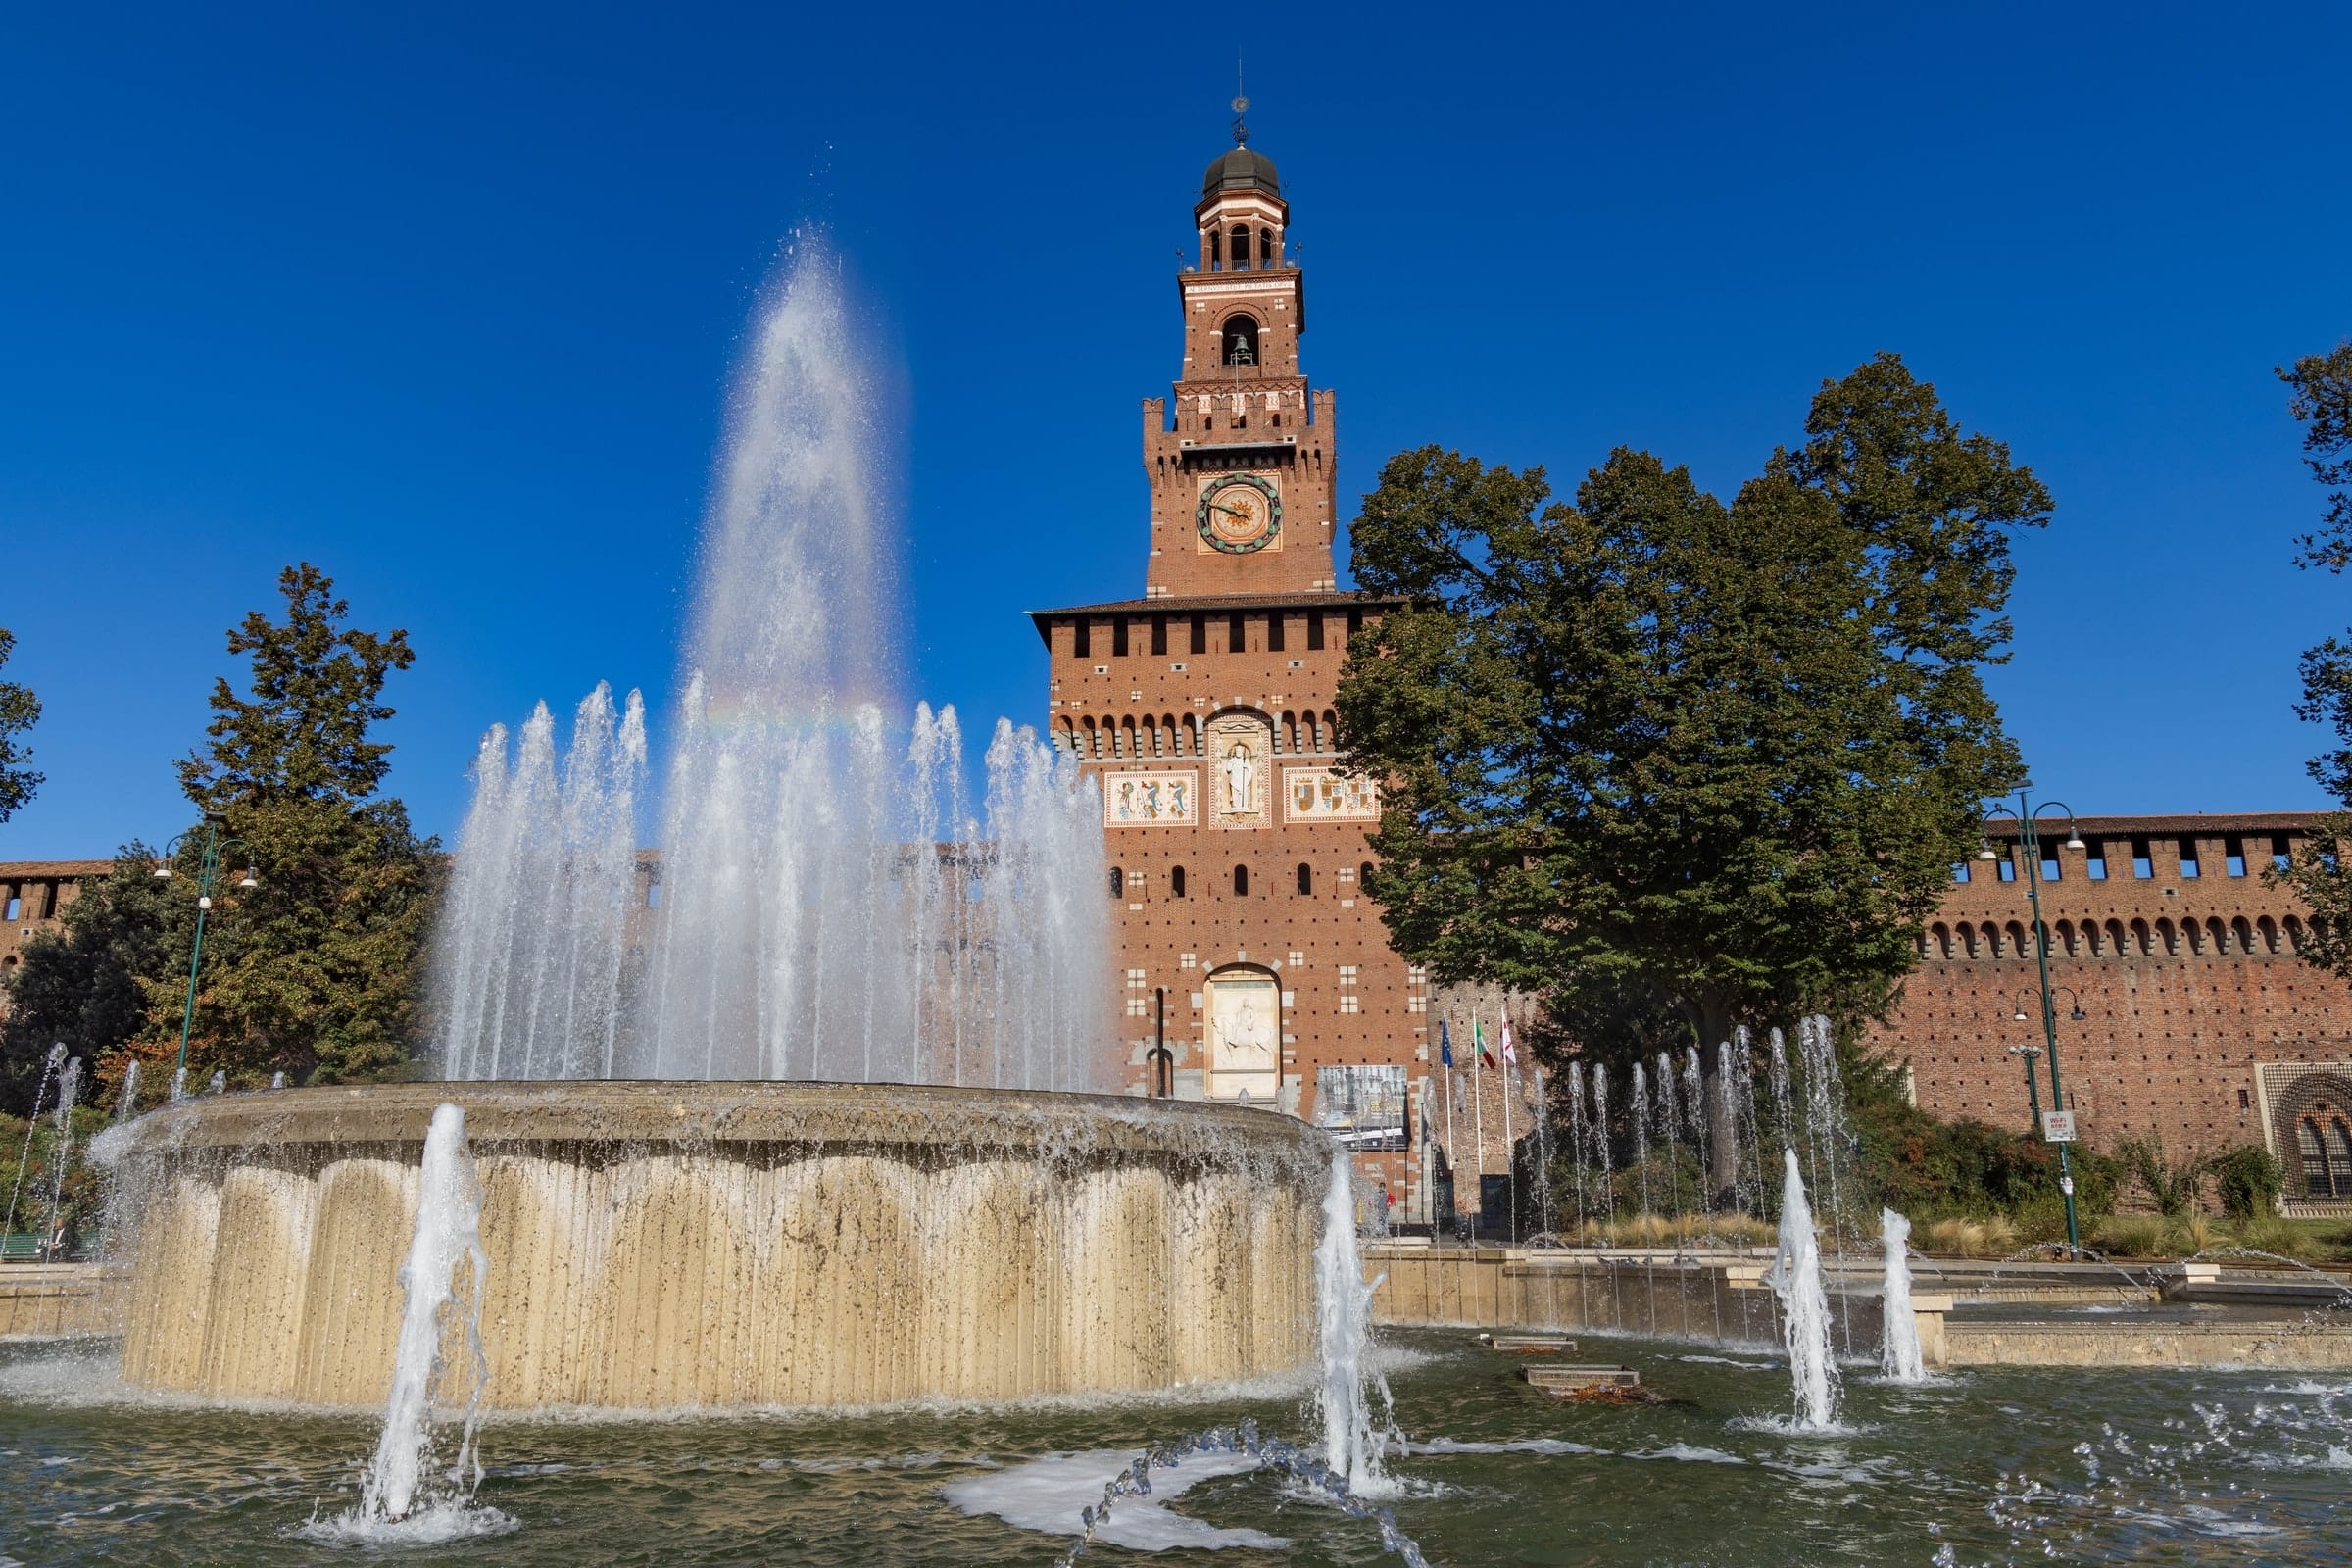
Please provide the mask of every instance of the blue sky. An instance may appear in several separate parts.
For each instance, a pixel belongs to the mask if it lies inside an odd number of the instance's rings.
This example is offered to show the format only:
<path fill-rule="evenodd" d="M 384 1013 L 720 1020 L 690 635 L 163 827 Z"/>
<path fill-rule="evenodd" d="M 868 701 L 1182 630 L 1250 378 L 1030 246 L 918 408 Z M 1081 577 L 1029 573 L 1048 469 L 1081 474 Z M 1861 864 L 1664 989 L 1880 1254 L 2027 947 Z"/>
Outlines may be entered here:
<path fill-rule="evenodd" d="M 1572 479 L 1620 442 L 1655 449 L 1725 494 L 1798 427 L 1811 389 L 1882 348 L 1899 350 L 1966 423 L 2005 439 L 2057 495 L 2055 525 L 2018 542 L 2017 655 L 1993 684 L 2039 782 L 2086 813 L 2313 806 L 2300 762 L 2321 737 L 2291 717 L 2296 650 L 2352 620 L 2348 585 L 2292 570 L 2292 539 L 2319 510 L 2271 367 L 2352 334 L 2344 8 L 303 8 L 196 19 L 185 9 L 15 7 L 1 27 L 0 618 L 48 712 L 31 737 L 48 785 L 0 834 L 0 859 L 83 856 L 183 824 L 170 760 L 199 742 L 223 632 L 298 558 L 329 569 L 366 626 L 407 626 L 419 660 L 393 687 L 394 784 L 426 831 L 454 832 L 479 732 L 608 679 L 663 706 L 725 381 L 760 283 L 795 226 L 822 222 L 848 258 L 894 404 L 910 691 L 986 720 L 1043 716 L 1043 659 L 1021 610 L 1139 593 L 1145 518 L 1136 400 L 1164 391 L 1180 352 L 1172 276 L 1202 166 L 1224 146 L 1235 50 L 1248 51 L 1254 144 L 1280 161 L 1309 281 L 1308 372 L 1339 392 L 1343 493 L 1360 496 L 1391 452 L 1432 440 Z"/>

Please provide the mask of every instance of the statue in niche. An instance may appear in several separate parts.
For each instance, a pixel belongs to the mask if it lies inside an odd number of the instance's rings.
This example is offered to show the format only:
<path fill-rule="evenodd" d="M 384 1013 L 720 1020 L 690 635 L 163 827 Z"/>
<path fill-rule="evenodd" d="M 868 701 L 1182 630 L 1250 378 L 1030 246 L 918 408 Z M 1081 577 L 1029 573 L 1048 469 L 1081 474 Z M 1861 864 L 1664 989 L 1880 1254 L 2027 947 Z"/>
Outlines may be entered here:
<path fill-rule="evenodd" d="M 1240 1057 L 1246 1052 L 1251 1057 L 1270 1057 L 1273 1045 L 1268 1021 L 1261 1013 L 1253 997 L 1244 996 L 1229 1020 L 1224 1020 L 1224 1044 L 1237 1059 L 1228 1062 L 1228 1066 L 1258 1065 L 1257 1061 Z"/>
<path fill-rule="evenodd" d="M 1256 768 L 1253 756 L 1247 743 L 1238 741 L 1231 746 L 1220 767 L 1224 779 L 1227 797 L 1224 808 L 1230 813 L 1245 814 L 1253 810 L 1253 787 Z"/>

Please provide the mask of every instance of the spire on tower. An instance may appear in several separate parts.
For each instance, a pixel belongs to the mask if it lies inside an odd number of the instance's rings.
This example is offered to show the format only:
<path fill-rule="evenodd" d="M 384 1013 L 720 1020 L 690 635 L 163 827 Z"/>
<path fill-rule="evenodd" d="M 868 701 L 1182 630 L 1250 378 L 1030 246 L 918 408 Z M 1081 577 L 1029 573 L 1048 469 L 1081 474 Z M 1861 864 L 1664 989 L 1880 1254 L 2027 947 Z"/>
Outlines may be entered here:
<path fill-rule="evenodd" d="M 1237 96 L 1231 101 L 1235 116 L 1232 126 L 1232 135 L 1237 146 L 1246 146 L 1250 137 L 1245 118 L 1250 102 L 1243 90 L 1242 58 L 1237 52 Z"/>

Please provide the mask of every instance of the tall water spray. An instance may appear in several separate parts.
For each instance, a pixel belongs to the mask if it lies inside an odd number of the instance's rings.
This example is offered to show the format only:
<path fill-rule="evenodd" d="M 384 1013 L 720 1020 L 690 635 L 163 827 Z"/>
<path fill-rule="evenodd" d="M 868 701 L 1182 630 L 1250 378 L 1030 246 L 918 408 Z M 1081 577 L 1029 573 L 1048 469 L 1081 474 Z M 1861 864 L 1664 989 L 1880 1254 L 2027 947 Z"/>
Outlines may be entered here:
<path fill-rule="evenodd" d="M 66 1060 L 67 1047 L 63 1042 L 57 1042 L 45 1056 L 27 1120 L 26 1131 L 16 1173 L 5 1220 L 0 1220 L 0 1228 L 14 1229 L 24 1177 L 30 1163 L 30 1152 L 42 1106 L 52 1078 Z"/>
<path fill-rule="evenodd" d="M 1573 1175 L 1577 1211 L 1578 1234 L 1581 1236 L 1587 1216 L 1588 1203 L 1586 1167 L 1588 1152 L 1585 1081 L 1581 1063 L 1571 1062 L 1568 1067 L 1571 1123 L 1569 1135 L 1570 1165 Z"/>
<path fill-rule="evenodd" d="M 1699 1177 L 1699 1207 L 1703 1213 L 1713 1205 L 1713 1167 L 1710 1162 L 1711 1145 L 1703 1070 L 1698 1049 L 1694 1046 L 1687 1046 L 1683 1070 L 1683 1102 L 1688 1134 L 1691 1142 Z"/>
<path fill-rule="evenodd" d="M 1795 1150 L 1785 1149 L 1785 1169 L 1778 1246 L 1774 1265 L 1765 1278 L 1780 1301 L 1784 1341 L 1789 1357 L 1796 1423 L 1801 1427 L 1818 1430 L 1836 1424 L 1838 1376 L 1831 1352 L 1829 1310 L 1819 1247 Z"/>
<path fill-rule="evenodd" d="M 478 1322 L 487 1263 L 480 1239 L 481 1189 L 466 1139 L 464 1109 L 443 1103 L 432 1116 L 422 1153 L 416 1229 L 401 1276 L 404 1304 L 383 1428 L 365 1476 L 358 1509 L 323 1528 L 337 1535 L 370 1536 L 427 1515 L 462 1516 L 482 1474 L 473 1446 L 479 1399 L 489 1372 Z M 463 1328 L 466 1396 L 460 1446 L 450 1464 L 435 1471 L 431 1415 L 435 1385 L 442 1378 L 444 1338 L 453 1310 Z M 463 1296 L 455 1288 L 461 1266 L 468 1272 Z M 420 1532 L 429 1536 L 452 1533 L 447 1524 Z"/>
<path fill-rule="evenodd" d="M 1642 1214 L 1646 1215 L 1653 1211 L 1650 1178 L 1650 1105 L 1643 1064 L 1637 1059 L 1631 1066 L 1632 1094 L 1630 1115 L 1634 1132 L 1636 1167 L 1639 1173 Z"/>
<path fill-rule="evenodd" d="M 1613 1215 L 1615 1203 L 1609 1138 L 1609 1111 L 1605 1064 L 1594 1062 L 1592 1075 L 1592 1141 L 1598 1183 L 1598 1211 L 1604 1219 Z"/>
<path fill-rule="evenodd" d="M 511 747 L 503 728 L 485 738 L 435 952 L 442 1071 L 449 1079 L 622 1077 L 934 1082 L 1028 1089 L 1100 1088 L 1109 943 L 1099 794 L 1031 731 L 1000 722 L 989 746 L 981 816 L 966 800 L 956 712 L 919 706 L 896 734 L 885 706 L 897 667 L 889 536 L 873 463 L 872 391 L 831 258 L 806 246 L 763 310 L 739 381 L 705 523 L 657 858 L 641 866 L 634 842 L 650 771 L 642 702 L 598 688 L 580 705 L 563 754 L 544 705 Z"/>
<path fill-rule="evenodd" d="M 1357 1494 L 1377 1494 L 1385 1485 L 1381 1461 L 1384 1435 L 1375 1429 L 1367 1383 L 1377 1387 L 1385 1405 L 1389 1397 L 1385 1382 L 1365 1364 L 1370 1346 L 1371 1304 L 1377 1282 L 1366 1283 L 1356 1234 L 1354 1189 L 1350 1158 L 1344 1150 L 1334 1154 L 1315 1255 L 1320 1377 L 1317 1399 L 1323 1427 L 1325 1463 Z"/>
<path fill-rule="evenodd" d="M 1882 1370 L 1888 1379 L 1902 1383 L 1925 1382 L 1924 1357 L 1912 1304 L 1908 1243 L 1911 1226 L 1905 1217 L 1890 1208 L 1882 1208 L 1882 1240 L 1884 1254 Z"/>
<path fill-rule="evenodd" d="M 1683 1213 L 1683 1203 L 1680 1183 L 1680 1116 L 1676 1095 L 1676 1078 L 1671 1053 L 1662 1051 L 1657 1054 L 1656 1116 L 1666 1149 L 1667 1212 L 1678 1217 Z"/>
<path fill-rule="evenodd" d="M 82 1058 L 75 1057 L 68 1060 L 61 1075 L 59 1097 L 54 1119 L 54 1144 L 51 1164 L 52 1190 L 43 1240 L 53 1242 L 58 1241 L 63 1208 L 63 1186 L 73 1148 L 71 1114 L 78 1099 Z"/>

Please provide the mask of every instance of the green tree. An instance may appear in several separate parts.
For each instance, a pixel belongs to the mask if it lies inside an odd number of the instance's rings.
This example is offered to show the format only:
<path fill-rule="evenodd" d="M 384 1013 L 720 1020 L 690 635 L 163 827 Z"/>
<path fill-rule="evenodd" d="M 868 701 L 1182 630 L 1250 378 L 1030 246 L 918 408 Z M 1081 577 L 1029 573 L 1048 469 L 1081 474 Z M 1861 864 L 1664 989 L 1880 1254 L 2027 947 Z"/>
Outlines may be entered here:
<path fill-rule="evenodd" d="M 1916 958 L 1917 937 L 1979 837 L 1979 801 L 2008 790 L 2023 772 L 1980 674 L 2007 656 L 2008 532 L 2046 521 L 2049 494 L 1997 441 L 1962 432 L 1896 356 L 1881 355 L 1815 396 L 1801 447 L 1779 451 L 1728 507 L 1653 455 L 1620 448 L 1586 477 L 1572 506 L 1553 502 L 1543 468 L 1520 472 L 1430 447 L 1392 460 L 1354 526 L 1353 569 L 1361 587 L 1403 603 L 1349 648 L 1339 696 L 1347 762 L 1387 782 L 1371 891 L 1399 949 L 1446 982 L 1480 978 L 1569 996 L 1639 992 L 1671 1004 L 1710 1049 L 1735 1024 L 1815 1007 L 1852 1017 L 1882 1012 Z"/>
<path fill-rule="evenodd" d="M 47 1051 L 58 1042 L 95 1068 L 104 1062 L 115 1068 L 92 1087 L 109 1094 L 119 1079 L 120 1051 L 139 1034 L 147 1018 L 142 981 L 171 967 L 164 935 L 170 920 L 161 885 L 152 877 L 155 850 L 136 841 L 120 849 L 111 871 L 62 906 L 58 926 L 37 932 L 26 944 L 21 963 L 7 980 L 7 1014 L 0 1022 L 0 1103 L 21 1114 L 28 1112 Z"/>
<path fill-rule="evenodd" d="M 283 622 L 256 611 L 228 634 L 227 651 L 250 658 L 249 695 L 240 696 L 226 678 L 215 682 L 208 745 L 177 765 L 183 791 L 224 837 L 240 841 L 210 916 L 190 1054 L 191 1076 L 218 1068 L 246 1079 L 282 1069 L 298 1080 L 343 1081 L 398 1074 L 408 1060 L 426 929 L 441 874 L 436 843 L 416 836 L 400 800 L 379 793 L 391 748 L 371 736 L 395 710 L 380 700 L 387 676 L 415 660 L 404 631 L 380 635 L 348 626 L 349 608 L 319 569 L 305 563 L 282 572 Z M 150 1041 L 176 1043 L 186 970 L 178 968 L 145 978 Z M 236 867 L 251 861 L 259 887 L 239 891 Z M 200 831 L 182 847 L 183 872 L 193 871 Z M 170 901 L 180 919 L 193 900 Z"/>
<path fill-rule="evenodd" d="M 2291 390 L 2289 413 L 2304 425 L 2303 448 L 2314 478 L 2328 490 L 2319 529 L 2299 537 L 2298 566 L 2341 574 L 2352 562 L 2352 339 L 2327 354 L 2306 356 L 2276 371 Z M 2336 745 L 2307 762 L 2308 773 L 2343 807 L 2352 808 L 2352 643 L 2333 635 L 2304 653 L 2300 662 L 2302 696 L 2294 710 L 2305 720 L 2328 725 Z M 2336 853 L 2304 854 L 2282 875 L 2316 914 L 2311 937 L 2299 950 L 2306 959 L 2342 977 L 2352 978 L 2352 881 Z M 2331 813 L 2316 826 L 2315 842 L 2341 845 L 2352 840 L 2352 809 Z"/>
<path fill-rule="evenodd" d="M 41 705 L 32 691 L 20 683 L 0 681 L 0 822 L 4 822 L 28 802 L 45 777 L 29 767 L 31 751 L 18 738 L 40 718 Z M 5 665 L 16 644 L 13 632 L 0 627 L 0 667 Z"/>

